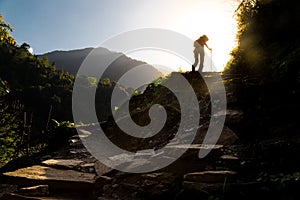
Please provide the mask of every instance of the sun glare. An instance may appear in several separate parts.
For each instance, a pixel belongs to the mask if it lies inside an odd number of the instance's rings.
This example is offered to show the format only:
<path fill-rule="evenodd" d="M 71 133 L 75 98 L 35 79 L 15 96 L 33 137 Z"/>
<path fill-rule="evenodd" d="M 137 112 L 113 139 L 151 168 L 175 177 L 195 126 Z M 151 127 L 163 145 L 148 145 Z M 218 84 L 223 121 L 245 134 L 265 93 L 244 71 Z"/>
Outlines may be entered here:
<path fill-rule="evenodd" d="M 236 10 L 238 1 L 234 0 L 224 1 L 226 0 L 185 0 L 187 1 L 174 0 L 172 4 L 166 5 L 162 4 L 163 8 L 159 8 L 151 11 L 151 18 L 135 17 L 135 23 L 139 23 L 144 24 L 149 27 L 154 26 L 154 27 L 168 29 L 177 32 L 186 36 L 193 41 L 197 39 L 202 35 L 205 34 L 209 37 L 208 46 L 212 48 L 212 55 L 207 48 L 205 58 L 203 71 L 222 71 L 226 65 L 230 58 L 230 53 L 236 45 L 236 35 L 237 25 L 234 16 L 234 11 Z M 143 60 L 153 65 L 158 64 L 166 66 L 177 72 L 179 68 L 185 71 L 191 70 L 191 64 L 172 55 L 168 55 L 164 52 L 155 52 L 136 52 L 130 55 L 131 57 Z M 156 21 L 155 24 L 148 25 L 146 22 L 153 22 L 153 18 L 152 15 L 161 20 Z M 191 44 L 191 53 L 193 56 L 193 44 Z M 168 10 L 168 15 L 166 16 L 166 10 Z M 162 14 L 162 9 L 165 12 Z M 133 26 L 135 25 L 131 24 L 129 25 Z"/>
<path fill-rule="evenodd" d="M 217 71 L 222 71 L 230 58 L 230 53 L 236 45 L 236 33 L 237 27 L 236 22 L 234 18 L 234 11 L 236 8 L 236 4 L 223 1 L 218 1 L 211 1 L 207 5 L 201 1 L 194 1 L 194 5 L 190 4 L 184 8 L 186 13 L 184 18 L 179 19 L 175 24 L 175 29 L 184 34 L 190 37 L 195 40 L 202 35 L 205 34 L 209 37 L 208 46 L 213 49 L 212 54 L 212 60 Z M 206 63 L 204 70 L 209 71 Z M 211 56 L 207 50 L 206 52 L 207 56 L 205 57 Z"/>

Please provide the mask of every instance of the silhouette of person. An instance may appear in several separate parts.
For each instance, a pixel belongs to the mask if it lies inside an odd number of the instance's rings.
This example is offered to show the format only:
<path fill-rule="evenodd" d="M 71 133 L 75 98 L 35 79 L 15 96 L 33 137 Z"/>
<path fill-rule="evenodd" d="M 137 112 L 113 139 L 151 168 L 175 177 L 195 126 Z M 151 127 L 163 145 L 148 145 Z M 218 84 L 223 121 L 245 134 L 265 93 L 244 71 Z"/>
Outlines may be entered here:
<path fill-rule="evenodd" d="M 194 55 L 195 61 L 193 65 L 192 66 L 192 71 L 194 72 L 199 62 L 199 54 L 200 56 L 200 62 L 198 71 L 201 72 L 202 72 L 203 68 L 204 58 L 205 55 L 204 50 L 204 46 L 205 46 L 210 50 L 212 51 L 212 48 L 209 48 L 207 44 L 205 43 L 209 40 L 207 36 L 206 35 L 202 35 L 201 37 L 197 39 L 194 43 Z"/>

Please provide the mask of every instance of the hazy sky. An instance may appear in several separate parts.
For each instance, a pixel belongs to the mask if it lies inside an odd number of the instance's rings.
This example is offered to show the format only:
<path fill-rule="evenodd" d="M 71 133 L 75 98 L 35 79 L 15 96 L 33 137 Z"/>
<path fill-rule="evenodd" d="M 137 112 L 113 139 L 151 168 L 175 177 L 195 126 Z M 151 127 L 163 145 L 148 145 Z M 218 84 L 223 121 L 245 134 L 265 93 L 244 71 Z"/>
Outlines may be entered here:
<path fill-rule="evenodd" d="M 19 44 L 26 42 L 33 48 L 35 54 L 39 54 L 55 50 L 65 50 L 82 48 L 87 47 L 96 47 L 108 38 L 120 33 L 140 28 L 160 28 L 169 29 L 185 35 L 194 40 L 203 34 L 207 34 L 211 40 L 207 43 L 213 48 L 213 59 L 218 69 L 222 69 L 229 57 L 228 55 L 234 46 L 236 28 L 236 24 L 233 17 L 237 4 L 238 0 L 50 0 L 0 0 L 0 13 L 4 18 L 5 21 L 14 27 L 14 31 L 12 34 Z M 174 62 L 175 63 L 164 63 L 178 68 L 182 64 Z M 142 56 L 139 56 L 142 58 L 148 60 Z"/>

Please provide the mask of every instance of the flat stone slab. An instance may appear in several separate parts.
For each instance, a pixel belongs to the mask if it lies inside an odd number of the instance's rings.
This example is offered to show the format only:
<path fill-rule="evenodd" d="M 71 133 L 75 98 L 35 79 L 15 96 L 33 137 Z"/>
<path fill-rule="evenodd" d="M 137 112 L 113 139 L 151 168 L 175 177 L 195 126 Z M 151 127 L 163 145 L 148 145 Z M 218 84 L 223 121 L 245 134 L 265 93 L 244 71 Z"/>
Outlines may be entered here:
<path fill-rule="evenodd" d="M 183 181 L 182 185 L 183 185 L 184 190 L 189 191 L 191 191 L 207 195 L 207 193 L 217 195 L 215 194 L 224 195 L 224 193 L 235 193 L 240 192 L 245 190 L 249 192 L 249 188 L 251 188 L 250 190 L 256 191 L 257 189 L 261 187 L 260 183 L 256 182 L 251 182 L 231 183 L 225 183 L 227 184 L 221 183 L 203 183 L 195 182 Z"/>
<path fill-rule="evenodd" d="M 184 180 L 190 182 L 213 183 L 218 183 L 231 182 L 235 181 L 237 177 L 237 172 L 231 171 L 204 171 L 202 172 L 197 172 L 191 173 L 184 175 Z"/>
<path fill-rule="evenodd" d="M 18 190 L 18 194 L 29 196 L 45 196 L 49 195 L 49 186 L 47 185 L 37 185 L 39 186 L 35 186 L 29 187 L 21 188 Z"/>
<path fill-rule="evenodd" d="M 7 200 L 77 200 L 90 199 L 94 199 L 85 194 L 79 193 L 58 194 L 51 195 L 43 197 L 35 197 L 22 195 L 14 193 L 7 193 L 3 195 L 2 199 Z"/>
<path fill-rule="evenodd" d="M 223 155 L 223 157 L 222 155 L 220 159 L 222 160 L 226 160 L 239 161 L 240 159 L 240 158 L 235 156 L 229 155 Z"/>
<path fill-rule="evenodd" d="M 192 149 L 196 150 L 205 149 L 219 149 L 223 147 L 223 145 L 209 145 L 193 144 L 181 144 L 177 145 L 167 145 L 166 148 L 181 149 L 189 149 L 193 150 Z"/>
<path fill-rule="evenodd" d="M 96 174 L 86 173 L 80 172 L 72 170 L 65 170 L 52 168 L 50 167 L 36 165 L 30 167 L 18 169 L 17 171 L 3 173 L 3 179 L 8 182 L 21 186 L 45 185 L 49 185 L 50 191 L 51 189 L 58 190 L 71 190 L 75 191 L 80 190 L 88 190 L 92 189 L 95 179 Z"/>
<path fill-rule="evenodd" d="M 205 193 L 209 192 L 210 193 L 223 192 L 223 190 L 224 184 L 220 183 L 201 183 L 197 182 L 183 181 L 182 185 L 183 185 L 184 190 L 189 191 L 196 191 L 201 193 Z M 227 186 L 228 188 L 228 183 Z"/>
<path fill-rule="evenodd" d="M 50 160 L 46 160 L 42 162 L 42 164 L 50 167 L 60 168 L 69 169 L 73 169 L 83 163 L 84 162 L 80 160 L 68 159 L 48 159 Z"/>
<path fill-rule="evenodd" d="M 181 157 L 181 159 L 199 159 L 198 155 L 199 155 L 200 150 L 203 150 L 210 151 L 209 155 L 207 157 L 209 158 L 216 157 L 216 158 L 220 156 L 223 145 L 212 145 L 194 144 L 188 145 L 190 144 L 183 144 L 179 145 L 168 145 L 164 148 L 166 148 L 170 150 L 167 155 L 167 156 L 171 157 L 174 155 L 178 155 L 178 153 L 181 153 L 185 148 L 186 150 Z"/>

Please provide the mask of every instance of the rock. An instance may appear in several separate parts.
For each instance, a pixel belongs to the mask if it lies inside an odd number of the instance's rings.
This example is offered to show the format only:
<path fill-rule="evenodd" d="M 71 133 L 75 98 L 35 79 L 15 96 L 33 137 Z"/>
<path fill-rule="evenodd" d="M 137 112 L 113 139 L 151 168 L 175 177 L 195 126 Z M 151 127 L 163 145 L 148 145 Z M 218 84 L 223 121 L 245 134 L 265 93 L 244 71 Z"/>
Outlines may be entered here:
<path fill-rule="evenodd" d="M 85 193 L 67 192 L 61 192 L 63 193 L 59 193 L 47 196 L 48 197 L 32 197 L 18 194 L 12 193 L 7 193 L 0 199 L 7 200 L 76 200 L 91 199 L 95 199 L 95 197 L 93 195 Z"/>
<path fill-rule="evenodd" d="M 241 122 L 243 119 L 244 114 L 242 110 L 240 110 L 228 109 L 226 112 L 226 119 L 225 123 L 228 124 L 232 124 Z"/>
<path fill-rule="evenodd" d="M 56 168 L 65 169 L 73 169 L 77 167 L 80 167 L 78 166 L 84 162 L 80 160 L 68 159 L 50 159 L 45 161 L 44 161 L 41 163 L 47 166 Z"/>
<path fill-rule="evenodd" d="M 243 119 L 244 114 L 242 110 L 236 109 L 228 109 L 227 108 L 226 113 L 222 112 L 222 111 L 215 114 L 213 115 L 216 117 L 218 117 L 226 114 L 226 123 L 229 124 L 238 123 L 242 121 Z"/>
<path fill-rule="evenodd" d="M 110 199 L 103 197 L 98 197 L 98 200 L 110 200 Z"/>
<path fill-rule="evenodd" d="M 224 126 L 221 134 L 219 138 L 218 139 L 217 144 L 220 145 L 231 145 L 235 143 L 239 139 L 235 133 L 229 128 L 226 126 Z M 207 133 L 208 128 L 208 124 L 199 129 L 195 137 L 193 144 L 202 144 L 205 137 Z M 206 144 L 214 144 L 214 138 L 209 138 L 209 139 Z"/>
<path fill-rule="evenodd" d="M 262 185 L 258 182 L 250 182 L 230 183 L 201 183 L 197 182 L 183 181 L 182 185 L 184 189 L 187 193 L 192 192 L 193 194 L 197 193 L 202 194 L 207 197 L 207 196 L 214 195 L 214 196 L 219 195 L 224 196 L 224 194 L 228 194 L 230 198 L 228 199 L 244 199 L 240 197 L 246 197 L 245 196 L 245 194 L 248 198 L 250 195 L 248 194 L 250 194 L 261 189 Z M 240 196 L 240 194 L 244 195 Z"/>
<path fill-rule="evenodd" d="M 51 155 L 46 155 L 42 157 L 41 156 L 41 161 L 46 160 L 51 158 Z"/>
<path fill-rule="evenodd" d="M 177 155 L 185 149 L 187 149 L 180 158 L 180 159 L 191 160 L 199 160 L 199 159 L 198 155 L 200 150 L 203 150 L 210 151 L 210 152 L 207 157 L 210 158 L 216 158 L 220 156 L 221 156 L 221 149 L 224 147 L 221 145 L 208 145 L 194 144 L 188 145 L 190 144 L 185 144 L 181 145 L 167 145 L 166 148 L 170 150 L 166 156 L 173 157 L 172 155 Z"/>
<path fill-rule="evenodd" d="M 89 173 L 94 173 L 95 171 L 95 164 L 93 163 L 87 163 L 80 165 L 80 167 L 81 171 Z"/>
<path fill-rule="evenodd" d="M 21 188 L 18 190 L 18 194 L 24 195 L 27 196 L 45 196 L 49 195 L 49 189 L 48 185 L 37 185 L 39 186 L 35 186 L 29 187 Z"/>
<path fill-rule="evenodd" d="M 161 173 L 157 173 L 143 174 L 140 178 L 144 180 L 143 181 L 140 186 L 149 196 L 154 197 L 161 197 L 171 189 L 174 185 L 176 181 L 176 177 L 174 174 L 170 173 L 163 172 Z"/>
<path fill-rule="evenodd" d="M 94 184 L 95 188 L 98 188 L 99 189 L 103 187 L 104 185 L 109 183 L 112 182 L 113 179 L 109 177 L 105 176 L 98 176 L 95 178 L 95 182 Z"/>
<path fill-rule="evenodd" d="M 99 161 L 97 161 L 94 163 L 94 167 L 97 175 L 100 176 L 101 176 L 112 171 L 113 169 L 110 168 L 105 165 Z"/>
<path fill-rule="evenodd" d="M 0 184 L 0 200 L 1 198 L 5 193 L 9 193 L 16 192 L 17 190 L 17 186 L 15 185 L 4 184 Z"/>
<path fill-rule="evenodd" d="M 240 158 L 235 156 L 229 155 L 225 155 L 221 156 L 220 160 L 224 168 L 225 167 L 232 169 L 237 169 L 240 165 Z"/>
<path fill-rule="evenodd" d="M 224 161 L 226 160 L 239 161 L 239 158 L 235 156 L 229 155 L 223 155 L 223 157 L 222 155 L 220 159 Z"/>
<path fill-rule="evenodd" d="M 92 190 L 95 179 L 95 175 L 90 173 L 76 172 L 78 171 L 70 170 L 55 169 L 50 167 L 36 165 L 30 167 L 18 169 L 17 171 L 3 173 L 3 178 L 6 182 L 15 184 L 21 186 L 27 186 L 38 185 L 42 184 L 45 185 L 49 185 L 49 189 L 58 190 L 70 190 L 75 191 Z"/>
<path fill-rule="evenodd" d="M 202 172 L 197 172 L 191 173 L 184 175 L 184 180 L 187 181 L 192 182 L 211 183 L 218 183 L 231 182 L 236 181 L 237 177 L 237 172 L 231 171 L 206 171 Z"/>
<path fill-rule="evenodd" d="M 185 181 L 182 183 L 184 190 L 189 191 L 194 191 L 201 193 L 206 194 L 210 193 L 211 194 L 223 193 L 224 188 L 224 184 L 222 183 L 205 183 L 195 182 Z M 226 186 L 225 184 L 225 187 L 228 187 L 228 185 Z"/>
<path fill-rule="evenodd" d="M 13 193 L 7 193 L 3 195 L 2 199 L 7 200 L 41 200 L 41 198 L 35 197 L 30 197 L 17 194 Z"/>

